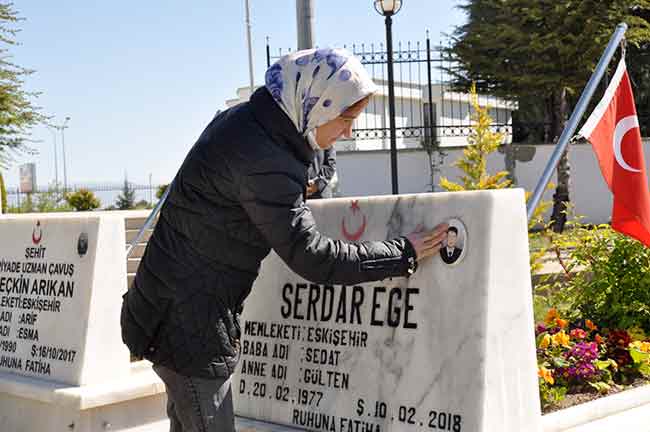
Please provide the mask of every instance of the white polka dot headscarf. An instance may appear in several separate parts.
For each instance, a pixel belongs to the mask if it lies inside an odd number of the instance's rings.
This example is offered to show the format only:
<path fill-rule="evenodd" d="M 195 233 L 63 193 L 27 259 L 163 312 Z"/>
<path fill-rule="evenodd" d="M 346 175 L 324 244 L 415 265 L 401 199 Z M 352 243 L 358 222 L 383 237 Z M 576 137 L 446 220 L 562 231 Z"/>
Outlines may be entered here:
<path fill-rule="evenodd" d="M 357 58 L 344 49 L 323 48 L 299 51 L 283 56 L 267 70 L 265 77 L 266 87 L 282 109 L 289 117 L 300 133 L 306 136 L 317 127 L 334 119 L 355 103 L 377 91 L 377 87 Z"/>

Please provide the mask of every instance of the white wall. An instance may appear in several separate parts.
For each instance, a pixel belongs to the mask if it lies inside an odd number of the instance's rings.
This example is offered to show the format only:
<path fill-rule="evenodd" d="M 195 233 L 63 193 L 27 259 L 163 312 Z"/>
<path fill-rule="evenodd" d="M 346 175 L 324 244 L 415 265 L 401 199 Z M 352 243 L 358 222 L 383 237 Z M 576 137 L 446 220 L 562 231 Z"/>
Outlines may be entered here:
<path fill-rule="evenodd" d="M 354 152 L 337 151 L 337 166 L 339 182 L 338 188 L 340 196 L 359 196 L 391 194 L 390 167 L 390 158 L 388 150 L 379 150 L 377 151 L 358 151 Z M 417 193 L 429 190 L 428 167 L 428 155 L 422 150 L 412 150 L 408 149 L 398 151 L 398 168 L 400 193 Z"/>
<path fill-rule="evenodd" d="M 584 222 L 597 223 L 607 223 L 611 216 L 612 197 L 601 175 L 594 153 L 589 144 L 579 144 L 571 146 L 570 155 L 571 173 L 570 196 L 578 214 L 585 216 Z M 377 151 L 337 152 L 337 163 L 339 178 L 339 190 L 340 196 L 382 195 L 391 193 L 390 156 L 388 150 Z M 398 159 L 399 193 L 414 193 L 430 191 L 429 156 L 422 150 L 399 150 Z M 554 149 L 554 145 L 536 145 L 534 158 L 529 162 L 517 162 L 516 173 L 519 186 L 532 192 Z M 448 154 L 440 173 L 453 181 L 458 181 L 461 172 L 450 165 L 462 156 L 462 149 L 447 149 Z M 488 161 L 488 169 L 491 174 L 505 169 L 504 154 L 494 153 Z M 644 150 L 646 155 L 650 154 L 650 138 L 644 141 Z M 546 192 L 543 199 L 552 200 L 552 190 Z M 436 190 L 440 192 L 439 183 L 439 176 L 435 177 Z M 645 159 L 647 168 L 650 172 L 650 156 Z M 556 182 L 555 174 L 551 181 Z"/>
<path fill-rule="evenodd" d="M 467 137 L 470 133 L 474 122 L 471 117 L 473 112 L 469 99 L 469 95 L 465 95 L 463 99 L 454 100 L 445 99 L 443 108 L 440 104 L 440 101 L 436 101 L 437 107 L 437 125 L 445 127 L 442 129 L 438 129 L 440 147 L 450 147 L 463 146 L 467 145 Z M 502 143 L 508 143 L 512 142 L 512 110 L 504 108 L 496 108 L 492 107 L 487 110 L 489 115 L 493 120 L 493 124 L 506 125 L 511 127 L 507 130 L 500 131 L 504 134 Z M 492 128 L 496 131 L 496 127 Z"/>

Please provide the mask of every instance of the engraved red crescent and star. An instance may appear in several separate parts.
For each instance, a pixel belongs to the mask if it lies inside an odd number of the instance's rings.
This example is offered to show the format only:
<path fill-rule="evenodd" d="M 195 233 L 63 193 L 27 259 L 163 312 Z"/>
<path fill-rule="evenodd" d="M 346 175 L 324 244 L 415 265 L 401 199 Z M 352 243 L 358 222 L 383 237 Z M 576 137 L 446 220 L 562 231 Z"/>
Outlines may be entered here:
<path fill-rule="evenodd" d="M 33 230 L 32 235 L 32 241 L 34 245 L 38 245 L 40 242 L 42 238 L 43 233 L 42 232 L 40 221 L 37 221 L 36 226 Z"/>
<path fill-rule="evenodd" d="M 341 232 L 344 238 L 350 241 L 357 241 L 361 238 L 365 231 L 367 224 L 367 219 L 365 214 L 361 210 L 359 206 L 358 200 L 352 200 L 349 208 L 349 212 L 351 212 L 353 217 L 358 218 L 357 213 L 361 214 L 362 218 L 362 223 L 356 230 L 350 231 L 346 222 L 346 216 L 344 215 L 341 221 Z"/>

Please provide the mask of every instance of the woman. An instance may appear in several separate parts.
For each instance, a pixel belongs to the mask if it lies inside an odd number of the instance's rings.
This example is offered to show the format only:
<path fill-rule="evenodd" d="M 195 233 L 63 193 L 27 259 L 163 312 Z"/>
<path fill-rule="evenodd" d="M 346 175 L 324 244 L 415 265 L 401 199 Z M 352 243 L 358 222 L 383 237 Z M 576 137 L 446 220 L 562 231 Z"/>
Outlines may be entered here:
<path fill-rule="evenodd" d="M 123 339 L 134 355 L 149 359 L 166 386 L 171 431 L 234 431 L 234 420 L 229 378 L 238 360 L 240 331 L 238 316 L 259 270 L 261 260 L 273 249 L 293 271 L 313 282 L 350 284 L 412 274 L 417 260 L 437 253 L 446 232 L 446 225 L 393 240 L 355 244 L 335 241 L 319 233 L 309 209 L 305 204 L 308 168 L 317 149 L 328 149 L 341 136 L 350 137 L 353 120 L 363 111 L 376 87 L 358 60 L 342 50 L 321 49 L 297 52 L 282 58 L 266 72 L 266 86 L 257 90 L 250 100 L 218 115 L 207 127 L 189 153 L 174 181 L 131 288 L 125 295 L 121 319 Z"/>

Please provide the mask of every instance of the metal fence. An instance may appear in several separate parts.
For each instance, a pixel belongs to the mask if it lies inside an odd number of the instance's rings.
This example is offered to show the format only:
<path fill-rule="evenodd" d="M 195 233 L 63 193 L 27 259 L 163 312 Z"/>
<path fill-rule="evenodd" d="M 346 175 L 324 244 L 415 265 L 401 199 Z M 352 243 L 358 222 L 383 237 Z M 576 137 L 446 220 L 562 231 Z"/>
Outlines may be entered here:
<path fill-rule="evenodd" d="M 451 139 L 452 145 L 460 143 L 459 139 L 468 136 L 472 125 L 468 110 L 470 99 L 467 91 L 456 91 L 452 85 L 453 78 L 444 71 L 455 69 L 455 62 L 446 50 L 446 46 L 441 42 L 434 46 L 428 34 L 424 41 L 398 43 L 393 52 L 397 127 L 396 134 L 398 139 L 410 140 L 412 144 L 418 144 L 427 148 L 439 144 L 443 145 Z M 510 136 L 514 142 L 542 142 L 549 139 L 550 124 L 541 118 L 534 122 L 511 116 L 518 108 L 517 104 L 492 96 L 480 95 L 481 104 L 491 106 L 490 114 L 493 120 L 492 129 Z M 354 124 L 352 141 L 389 138 L 387 97 L 373 97 L 367 109 L 372 115 L 361 116 Z M 387 53 L 383 43 L 375 44 L 355 44 L 342 46 L 359 58 L 379 87 L 387 87 Z M 647 110 L 645 100 L 638 101 L 638 113 L 642 136 L 650 136 L 650 115 Z M 272 48 L 267 39 L 266 54 L 267 66 L 294 49 Z M 594 106 L 603 94 L 598 92 L 592 102 Z M 604 79 L 601 85 L 603 93 L 608 82 Z"/>
<path fill-rule="evenodd" d="M 124 190 L 124 182 L 118 183 L 93 183 L 83 184 L 79 183 L 71 184 L 67 186 L 66 192 L 75 192 L 81 189 L 85 189 L 94 193 L 100 200 L 102 209 L 114 205 L 117 198 Z M 147 203 L 152 206 L 157 200 L 156 193 L 161 185 L 157 184 L 141 184 L 128 182 L 129 189 L 135 191 L 135 197 L 134 202 L 142 204 Z M 64 191 L 63 186 L 55 187 L 51 185 L 47 186 L 39 185 L 35 191 L 30 194 L 30 198 L 36 206 L 39 200 L 48 195 L 57 195 L 62 199 Z M 7 202 L 10 207 L 20 207 L 23 202 L 28 198 L 28 194 L 22 192 L 16 187 L 11 188 L 7 187 Z"/>
<path fill-rule="evenodd" d="M 451 85 L 452 79 L 445 71 L 452 68 L 454 61 L 445 51 L 441 43 L 434 47 L 428 35 L 424 42 L 414 42 L 398 43 L 393 54 L 396 109 L 396 138 L 404 143 L 404 147 L 434 147 L 438 144 L 445 145 L 456 145 L 464 143 L 464 138 L 469 135 L 472 124 L 470 113 L 471 102 L 468 89 L 462 92 L 454 90 Z M 352 141 L 363 140 L 379 140 L 385 142 L 381 148 L 386 148 L 390 132 L 389 126 L 387 88 L 388 84 L 387 53 L 383 43 L 378 44 L 355 44 L 342 46 L 354 54 L 366 68 L 375 82 L 381 89 L 371 100 L 364 114 L 354 124 Z M 517 104 L 492 96 L 481 95 L 479 99 L 481 104 L 491 106 L 492 130 L 512 135 L 511 113 Z M 292 50 L 279 48 L 276 55 L 271 55 L 272 50 L 267 40 L 267 66 Z"/>

